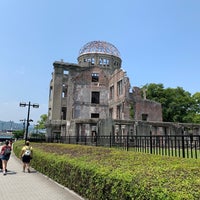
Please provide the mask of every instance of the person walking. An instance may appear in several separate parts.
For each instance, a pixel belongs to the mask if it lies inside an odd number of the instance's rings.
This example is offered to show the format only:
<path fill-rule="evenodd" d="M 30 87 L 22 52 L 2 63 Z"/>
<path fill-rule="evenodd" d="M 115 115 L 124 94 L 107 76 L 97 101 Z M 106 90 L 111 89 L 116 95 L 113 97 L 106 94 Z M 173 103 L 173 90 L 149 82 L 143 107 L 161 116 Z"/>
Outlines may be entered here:
<path fill-rule="evenodd" d="M 8 161 L 10 158 L 11 153 L 12 149 L 10 145 L 9 146 L 9 141 L 6 140 L 5 144 L 1 149 L 0 155 L 2 162 L 3 175 L 6 175 L 7 173 L 7 165 Z"/>
<path fill-rule="evenodd" d="M 30 143 L 31 142 L 27 141 L 25 143 L 25 147 L 24 145 L 21 151 L 21 155 L 20 155 L 22 159 L 23 165 L 23 172 L 25 172 L 26 167 L 29 174 L 30 172 L 30 162 L 33 156 L 33 149 L 30 145 Z"/>
<path fill-rule="evenodd" d="M 9 141 L 9 145 L 11 146 L 12 149 L 12 139 L 10 139 Z"/>

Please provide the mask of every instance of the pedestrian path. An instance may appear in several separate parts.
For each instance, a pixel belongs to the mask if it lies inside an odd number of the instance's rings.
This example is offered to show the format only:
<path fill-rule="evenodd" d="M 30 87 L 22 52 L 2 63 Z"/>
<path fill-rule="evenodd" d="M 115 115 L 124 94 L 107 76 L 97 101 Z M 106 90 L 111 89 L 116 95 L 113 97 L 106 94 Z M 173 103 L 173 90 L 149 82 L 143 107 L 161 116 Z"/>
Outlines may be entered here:
<path fill-rule="evenodd" d="M 22 162 L 15 156 L 13 152 L 12 153 L 10 159 L 9 159 L 7 168 L 8 170 L 7 175 L 3 175 L 2 171 L 0 171 L 0 199 L 3 200 L 39 200 L 85 200 L 72 191 L 58 184 L 47 177 L 38 172 L 32 168 L 31 169 L 31 173 L 23 172 L 22 169 Z"/>

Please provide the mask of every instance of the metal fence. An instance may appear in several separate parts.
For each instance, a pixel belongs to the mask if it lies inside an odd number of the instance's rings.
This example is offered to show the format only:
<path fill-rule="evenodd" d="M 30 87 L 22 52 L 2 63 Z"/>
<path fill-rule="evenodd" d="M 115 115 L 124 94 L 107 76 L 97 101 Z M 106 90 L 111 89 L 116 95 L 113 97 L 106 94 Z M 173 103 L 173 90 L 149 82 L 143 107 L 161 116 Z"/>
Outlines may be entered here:
<path fill-rule="evenodd" d="M 154 154 L 172 156 L 187 158 L 200 158 L 200 135 L 166 135 L 164 136 L 152 135 L 151 134 L 147 136 L 128 136 L 130 135 L 122 136 L 112 136 L 114 135 L 106 136 L 70 136 L 62 137 L 57 136 L 53 138 L 46 138 L 46 142 L 51 142 L 71 144 L 91 145 L 94 146 L 104 146 L 112 148 L 116 148 L 128 151 L 133 151 Z M 33 141 L 39 141 L 35 137 Z"/>

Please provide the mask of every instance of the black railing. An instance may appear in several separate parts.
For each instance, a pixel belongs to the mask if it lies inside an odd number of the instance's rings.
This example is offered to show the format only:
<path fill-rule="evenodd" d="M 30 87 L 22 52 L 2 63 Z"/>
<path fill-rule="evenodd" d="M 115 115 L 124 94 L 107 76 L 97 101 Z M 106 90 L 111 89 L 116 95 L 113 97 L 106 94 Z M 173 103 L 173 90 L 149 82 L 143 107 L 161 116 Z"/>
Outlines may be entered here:
<path fill-rule="evenodd" d="M 111 135 L 105 136 L 70 136 L 62 137 L 64 136 L 59 137 L 57 136 L 53 138 L 46 138 L 46 142 L 53 142 L 71 144 L 91 145 L 94 146 L 104 146 L 112 148 L 117 148 L 122 149 L 128 151 L 134 151 L 155 154 L 163 155 L 180 157 L 187 158 L 200 158 L 200 135 L 167 135 L 163 136 L 153 135 L 151 133 L 147 136 L 133 136 L 129 135 L 123 136 L 115 136 Z"/>

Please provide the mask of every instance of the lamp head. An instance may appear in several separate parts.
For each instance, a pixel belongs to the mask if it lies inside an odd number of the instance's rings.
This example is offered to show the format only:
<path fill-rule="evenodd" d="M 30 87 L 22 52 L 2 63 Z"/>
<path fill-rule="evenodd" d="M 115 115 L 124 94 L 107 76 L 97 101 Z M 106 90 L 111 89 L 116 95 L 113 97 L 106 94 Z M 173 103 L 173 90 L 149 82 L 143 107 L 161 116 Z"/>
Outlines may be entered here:
<path fill-rule="evenodd" d="M 33 108 L 39 108 L 39 104 L 33 104 Z"/>
<path fill-rule="evenodd" d="M 21 107 L 25 107 L 26 105 L 26 103 L 22 102 L 20 102 L 19 106 Z"/>

